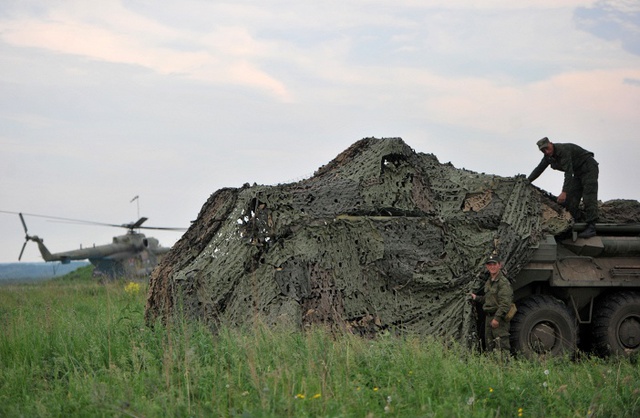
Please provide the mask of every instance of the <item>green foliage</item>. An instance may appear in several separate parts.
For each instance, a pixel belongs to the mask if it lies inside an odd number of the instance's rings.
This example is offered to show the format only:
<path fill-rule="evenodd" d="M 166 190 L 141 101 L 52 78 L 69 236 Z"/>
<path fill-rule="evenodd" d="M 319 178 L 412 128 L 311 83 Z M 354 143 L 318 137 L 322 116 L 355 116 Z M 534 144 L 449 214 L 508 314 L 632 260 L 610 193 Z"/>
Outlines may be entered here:
<path fill-rule="evenodd" d="M 504 360 L 429 338 L 384 336 L 372 341 L 349 335 L 336 336 L 319 327 L 301 333 L 267 327 L 258 323 L 250 329 L 221 329 L 215 336 L 201 324 L 178 320 L 167 326 L 146 327 L 143 321 L 146 285 L 135 286 L 123 280 L 100 284 L 79 270 L 76 276 L 34 285 L 5 286 L 0 288 L 0 416 L 216 416 L 283 417 L 475 416 L 479 417 L 598 416 L 634 417 L 640 415 L 640 372 L 632 360 L 588 358 L 576 360 L 560 359 L 534 362 L 518 359 Z"/>
<path fill-rule="evenodd" d="M 84 282 L 92 281 L 96 281 L 93 277 L 94 265 L 88 265 L 79 268 L 61 277 L 53 279 L 51 282 L 56 283 L 67 282 L 71 283 L 75 282 L 79 282 L 86 281 Z"/>

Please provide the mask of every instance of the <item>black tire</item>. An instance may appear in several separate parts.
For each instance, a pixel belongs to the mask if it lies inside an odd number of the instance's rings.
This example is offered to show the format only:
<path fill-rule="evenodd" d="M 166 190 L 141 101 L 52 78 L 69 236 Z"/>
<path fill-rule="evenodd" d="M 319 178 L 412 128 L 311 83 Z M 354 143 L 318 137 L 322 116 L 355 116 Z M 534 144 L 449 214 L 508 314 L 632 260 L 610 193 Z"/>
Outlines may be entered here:
<path fill-rule="evenodd" d="M 564 303 L 551 296 L 545 295 L 534 295 L 517 302 L 518 311 L 511 322 L 511 335 L 510 340 L 512 349 L 528 358 L 535 358 L 542 355 L 552 356 L 573 355 L 577 346 L 577 323 L 574 316 Z"/>
<path fill-rule="evenodd" d="M 593 335 L 595 348 L 598 353 L 604 355 L 612 355 L 629 356 L 640 351 L 640 294 L 636 292 L 619 292 L 607 296 L 597 304 L 593 322 Z"/>

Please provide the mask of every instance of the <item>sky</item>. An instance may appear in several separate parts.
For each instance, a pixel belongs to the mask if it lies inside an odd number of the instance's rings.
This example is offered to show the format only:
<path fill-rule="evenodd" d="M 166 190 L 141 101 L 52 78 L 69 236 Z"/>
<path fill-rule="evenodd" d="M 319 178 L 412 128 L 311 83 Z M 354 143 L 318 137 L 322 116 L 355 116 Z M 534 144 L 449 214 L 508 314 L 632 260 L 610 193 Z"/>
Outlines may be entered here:
<path fill-rule="evenodd" d="M 529 174 L 542 157 L 534 143 L 545 135 L 553 142 L 572 142 L 594 152 L 600 167 L 599 199 L 640 199 L 640 3 L 636 0 L 352 0 L 244 0 L 222 1 L 194 0 L 100 0 L 2 0 L 0 10 L 0 262 L 16 262 L 25 237 L 17 212 L 121 225 L 147 216 L 146 226 L 189 227 L 210 195 L 222 187 L 241 187 L 244 183 L 272 185 L 304 179 L 358 140 L 367 137 L 400 137 L 417 152 L 435 154 L 441 163 L 451 162 L 455 167 L 503 176 Z M 52 253 L 107 243 L 124 229 L 64 223 L 40 217 L 25 216 L 29 234 L 42 236 Z M 561 192 L 562 173 L 548 169 L 534 184 L 554 194 Z M 145 231 L 169 247 L 181 237 L 179 232 Z M 22 261 L 42 261 L 34 243 L 28 243 Z"/>

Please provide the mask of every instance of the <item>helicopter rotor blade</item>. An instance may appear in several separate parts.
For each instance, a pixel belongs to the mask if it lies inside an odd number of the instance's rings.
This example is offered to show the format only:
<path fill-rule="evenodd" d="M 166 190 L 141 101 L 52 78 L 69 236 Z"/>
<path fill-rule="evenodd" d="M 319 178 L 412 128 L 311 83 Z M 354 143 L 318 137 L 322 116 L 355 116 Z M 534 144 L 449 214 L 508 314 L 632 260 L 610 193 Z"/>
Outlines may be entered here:
<path fill-rule="evenodd" d="M 92 221 L 68 218 L 19 212 L 21 213 L 0 210 L 0 213 L 15 214 L 19 215 L 26 234 L 27 232 L 27 228 L 24 220 L 23 215 L 48 219 L 54 222 L 79 224 L 103 226 L 112 227 L 123 228 L 131 230 L 136 229 L 160 230 L 173 231 L 186 231 L 188 228 L 176 227 L 164 227 L 140 226 L 149 219 L 145 217 L 142 217 L 135 222 L 126 224 L 115 224 Z"/>
<path fill-rule="evenodd" d="M 28 235 L 28 230 L 22 213 L 19 213 L 19 216 L 24 230 L 26 235 Z"/>
<path fill-rule="evenodd" d="M 28 242 L 28 240 L 25 240 L 25 241 L 20 252 L 20 254 L 18 260 L 19 261 L 21 261 L 22 256 L 24 252 L 26 246 Z"/>
<path fill-rule="evenodd" d="M 121 225 L 129 229 L 135 229 L 140 228 L 142 224 L 147 220 L 149 219 L 145 217 L 141 217 L 139 220 L 134 223 L 126 224 Z"/>
<path fill-rule="evenodd" d="M 108 227 L 127 228 L 129 224 L 114 224 L 98 222 L 93 221 L 79 220 L 59 218 L 55 218 L 50 220 L 49 222 L 70 224 L 85 225 L 104 226 Z"/>
<path fill-rule="evenodd" d="M 122 227 L 125 227 L 131 230 L 136 229 L 158 230 L 175 231 L 186 231 L 188 228 L 174 227 L 162 227 L 144 226 L 141 225 L 149 219 L 145 217 L 141 217 L 139 220 L 134 223 L 127 224 L 123 224 Z"/>
<path fill-rule="evenodd" d="M 25 242 L 24 242 L 19 255 L 18 261 L 21 261 L 24 251 L 29 240 L 28 229 L 22 213 L 19 213 L 19 217 L 21 221 L 23 228 L 25 232 Z"/>
<path fill-rule="evenodd" d="M 59 220 L 55 220 L 51 222 L 72 224 L 91 225 L 103 226 L 123 228 L 131 230 L 136 229 L 156 230 L 177 231 L 185 231 L 189 228 L 177 227 L 164 227 L 142 226 L 135 226 L 135 223 L 123 224 L 109 224 L 96 222 L 82 221 Z"/>
<path fill-rule="evenodd" d="M 23 215 L 25 216 L 38 217 L 61 222 L 89 224 L 99 225 L 103 226 L 122 227 L 122 225 L 97 222 L 93 221 L 83 220 L 68 218 L 54 216 L 35 214 L 32 213 L 16 212 L 0 210 L 0 213 L 13 214 L 18 214 L 23 222 L 23 227 L 27 227 L 24 222 Z"/>
<path fill-rule="evenodd" d="M 176 231 L 186 231 L 187 229 L 188 228 L 172 227 L 148 227 L 140 226 L 142 227 L 138 227 L 138 229 L 157 230 Z"/>
<path fill-rule="evenodd" d="M 175 231 L 185 231 L 189 228 L 177 227 L 165 227 L 143 226 L 135 226 L 140 222 L 125 224 L 111 224 L 96 222 L 87 221 L 67 220 L 52 220 L 52 222 L 72 224 L 90 225 L 103 226 L 123 228 L 132 230 L 135 229 L 158 230 Z"/>

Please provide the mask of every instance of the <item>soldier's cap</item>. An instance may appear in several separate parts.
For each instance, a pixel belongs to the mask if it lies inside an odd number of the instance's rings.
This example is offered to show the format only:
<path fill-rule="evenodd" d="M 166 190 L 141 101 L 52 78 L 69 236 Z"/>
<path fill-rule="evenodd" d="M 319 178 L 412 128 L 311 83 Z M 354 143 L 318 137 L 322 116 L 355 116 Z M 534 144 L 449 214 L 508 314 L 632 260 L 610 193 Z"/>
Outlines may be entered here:
<path fill-rule="evenodd" d="M 491 264 L 500 263 L 500 260 L 498 256 L 493 254 L 486 260 L 485 264 Z"/>
<path fill-rule="evenodd" d="M 544 149 L 548 146 L 550 142 L 548 138 L 549 137 L 545 137 L 537 141 L 537 145 L 540 151 Z"/>

